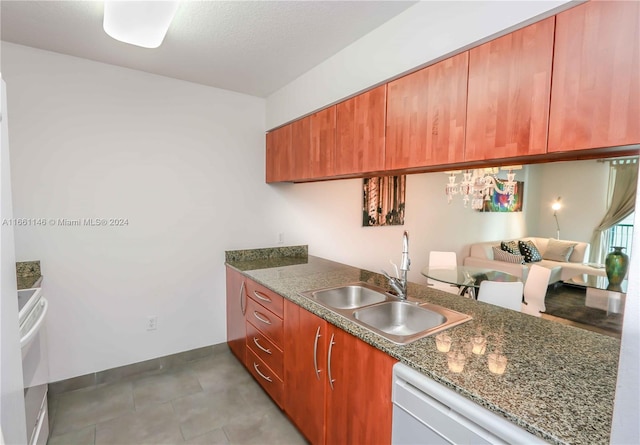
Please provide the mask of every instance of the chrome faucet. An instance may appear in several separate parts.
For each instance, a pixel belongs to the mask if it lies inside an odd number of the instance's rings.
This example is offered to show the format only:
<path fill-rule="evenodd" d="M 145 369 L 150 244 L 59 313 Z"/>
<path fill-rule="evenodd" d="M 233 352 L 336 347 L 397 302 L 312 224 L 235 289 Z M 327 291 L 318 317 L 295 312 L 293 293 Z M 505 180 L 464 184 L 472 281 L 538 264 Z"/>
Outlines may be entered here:
<path fill-rule="evenodd" d="M 383 269 L 382 272 L 389 282 L 390 287 L 396 292 L 401 300 L 407 300 L 407 273 L 410 268 L 410 260 L 408 254 L 408 247 L 409 241 L 408 236 L 408 232 L 404 230 L 403 237 L 403 248 L 400 268 L 401 276 L 396 278 L 388 275 Z"/>

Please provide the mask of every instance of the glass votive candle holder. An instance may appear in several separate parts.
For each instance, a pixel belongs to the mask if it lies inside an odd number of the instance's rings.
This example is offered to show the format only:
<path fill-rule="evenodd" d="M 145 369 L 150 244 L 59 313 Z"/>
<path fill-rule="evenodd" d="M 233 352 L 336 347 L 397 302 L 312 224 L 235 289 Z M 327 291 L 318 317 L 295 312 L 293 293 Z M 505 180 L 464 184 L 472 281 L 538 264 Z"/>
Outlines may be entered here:
<path fill-rule="evenodd" d="M 466 356 L 461 352 L 452 351 L 448 353 L 447 358 L 448 366 L 449 370 L 455 373 L 461 373 L 464 368 L 466 360 Z"/>
<path fill-rule="evenodd" d="M 488 363 L 488 367 L 490 371 L 495 374 L 504 374 L 507 364 L 507 357 L 501 354 L 496 353 L 492 353 L 487 355 Z"/>
<path fill-rule="evenodd" d="M 470 339 L 471 345 L 472 353 L 478 355 L 482 355 L 485 353 L 486 349 L 487 342 L 485 337 L 481 336 L 475 336 Z"/>
<path fill-rule="evenodd" d="M 437 350 L 440 352 L 445 352 L 443 353 L 449 352 L 450 349 L 452 344 L 452 337 L 449 335 L 445 333 L 441 333 L 435 336 Z"/>

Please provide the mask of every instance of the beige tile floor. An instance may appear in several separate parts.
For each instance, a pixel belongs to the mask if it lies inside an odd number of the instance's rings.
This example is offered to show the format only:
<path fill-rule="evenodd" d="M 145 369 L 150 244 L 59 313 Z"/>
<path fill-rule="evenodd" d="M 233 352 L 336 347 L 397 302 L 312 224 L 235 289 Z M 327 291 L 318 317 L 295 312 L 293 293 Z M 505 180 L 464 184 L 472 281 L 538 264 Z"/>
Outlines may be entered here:
<path fill-rule="evenodd" d="M 51 431 L 48 445 L 96 445 L 223 444 L 297 445 L 307 443 L 296 429 L 227 349 L 206 358 L 163 371 L 100 386 L 64 393 L 50 398 Z"/>

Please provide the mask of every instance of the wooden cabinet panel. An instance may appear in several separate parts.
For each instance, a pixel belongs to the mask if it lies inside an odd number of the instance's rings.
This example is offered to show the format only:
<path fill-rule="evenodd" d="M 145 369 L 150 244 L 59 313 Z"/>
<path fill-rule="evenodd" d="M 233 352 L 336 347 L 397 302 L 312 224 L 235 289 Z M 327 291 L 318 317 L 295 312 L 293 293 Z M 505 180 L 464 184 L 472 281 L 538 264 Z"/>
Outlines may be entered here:
<path fill-rule="evenodd" d="M 328 330 L 329 339 L 328 352 L 328 376 L 332 381 L 332 387 L 327 388 L 326 415 L 326 444 L 391 444 L 392 408 L 392 368 L 397 360 L 338 328 L 330 326 Z"/>
<path fill-rule="evenodd" d="M 311 177 L 310 157 L 311 147 L 311 120 L 310 116 L 304 117 L 306 118 L 299 119 L 291 123 L 292 129 L 292 149 L 294 160 L 293 177 L 298 180 Z"/>
<path fill-rule="evenodd" d="M 292 123 L 293 139 L 293 149 L 295 162 L 294 175 L 295 180 L 319 179 L 333 175 L 335 151 L 335 105 Z"/>
<path fill-rule="evenodd" d="M 285 410 L 296 426 L 311 444 L 318 445 L 326 443 L 324 438 L 326 367 L 326 336 L 327 322 L 293 303 L 286 301 L 285 306 L 285 348 L 287 352 L 285 359 Z"/>
<path fill-rule="evenodd" d="M 463 161 L 465 130 L 467 87 L 468 53 L 465 52 L 389 83 L 387 94 L 387 105 L 385 163 L 387 170 L 447 164 Z"/>
<path fill-rule="evenodd" d="M 266 136 L 266 183 L 288 181 L 293 179 L 293 170 L 294 168 L 292 146 L 292 125 L 288 125 L 269 132 Z"/>
<path fill-rule="evenodd" d="M 284 298 L 278 294 L 263 286 L 251 280 L 247 280 L 246 285 L 247 295 L 258 303 L 281 318 L 283 317 L 283 312 Z"/>
<path fill-rule="evenodd" d="M 546 153 L 555 18 L 551 17 L 469 50 L 469 75 L 465 161 L 497 159 Z"/>
<path fill-rule="evenodd" d="M 640 144 L 640 1 L 590 1 L 557 15 L 548 151 L 555 152 L 634 144 Z"/>
<path fill-rule="evenodd" d="M 249 349 L 257 356 L 282 379 L 284 375 L 284 364 L 283 353 L 280 347 L 271 342 L 267 337 L 254 326 L 248 322 L 246 323 L 247 341 L 247 348 Z"/>
<path fill-rule="evenodd" d="M 307 160 L 309 164 L 309 178 L 320 178 L 332 176 L 334 171 L 335 149 L 336 111 L 336 107 L 332 106 L 311 115 L 311 134 L 310 155 Z"/>
<path fill-rule="evenodd" d="M 252 324 L 274 343 L 279 347 L 282 347 L 283 343 L 283 320 L 257 303 L 253 299 L 249 298 L 247 299 L 246 316 L 246 320 Z"/>
<path fill-rule="evenodd" d="M 281 409 L 284 409 L 284 386 L 283 382 L 260 358 L 255 355 L 251 349 L 247 349 L 247 366 L 250 372 Z"/>
<path fill-rule="evenodd" d="M 227 324 L 227 342 L 230 349 L 235 356 L 244 364 L 245 362 L 246 340 L 245 317 L 247 298 L 245 290 L 245 281 L 243 275 L 227 266 L 226 271 L 226 302 Z"/>
<path fill-rule="evenodd" d="M 386 108 L 386 85 L 382 85 L 336 105 L 336 138 L 335 165 L 332 176 L 380 171 L 385 169 L 385 130 Z"/>

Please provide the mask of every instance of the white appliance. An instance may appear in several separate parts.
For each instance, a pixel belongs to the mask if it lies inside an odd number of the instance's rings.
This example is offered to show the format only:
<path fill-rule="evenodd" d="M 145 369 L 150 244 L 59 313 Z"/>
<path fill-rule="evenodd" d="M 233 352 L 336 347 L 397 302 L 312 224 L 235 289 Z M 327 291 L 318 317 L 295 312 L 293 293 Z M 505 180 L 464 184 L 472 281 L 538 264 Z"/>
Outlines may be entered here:
<path fill-rule="evenodd" d="M 19 341 L 18 306 L 16 295 L 17 286 L 14 235 L 14 227 L 9 224 L 1 224 L 0 229 L 0 386 L 0 428 L 4 441 L 8 444 L 23 444 L 27 442 L 26 435 L 21 350 Z M 9 156 L 7 107 L 5 81 L 1 80 L 0 139 L 0 218 L 8 220 L 13 219 L 10 162 Z"/>
<path fill-rule="evenodd" d="M 31 445 L 43 445 L 47 442 L 49 430 L 48 426 L 47 395 L 49 371 L 48 366 L 48 353 L 45 321 L 49 304 L 42 294 L 42 288 L 18 290 L 20 343 L 22 354 L 22 364 L 24 388 L 27 443 Z"/>
<path fill-rule="evenodd" d="M 402 363 L 396 363 L 393 370 L 393 407 L 392 444 L 402 445 L 435 444 L 542 444 L 545 442 L 521 428 L 451 390 Z"/>

